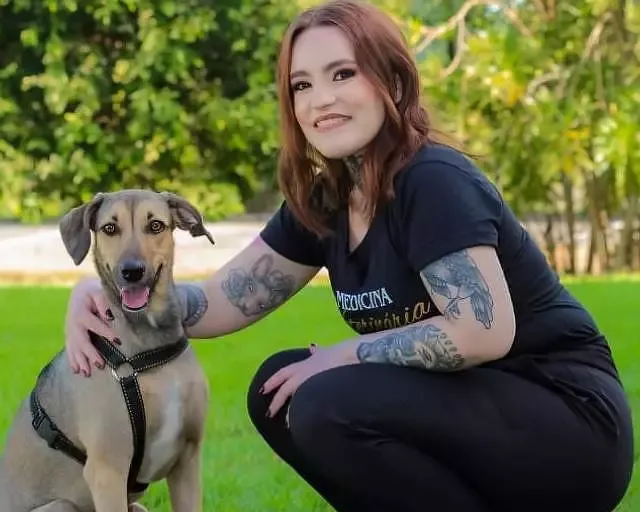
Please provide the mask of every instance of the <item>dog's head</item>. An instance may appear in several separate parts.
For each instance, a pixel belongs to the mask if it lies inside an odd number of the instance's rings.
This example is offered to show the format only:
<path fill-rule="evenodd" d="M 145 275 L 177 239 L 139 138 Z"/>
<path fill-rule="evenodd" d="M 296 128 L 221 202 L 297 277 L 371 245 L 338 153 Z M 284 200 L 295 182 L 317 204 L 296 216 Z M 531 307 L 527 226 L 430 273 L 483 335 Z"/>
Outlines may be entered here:
<path fill-rule="evenodd" d="M 124 310 L 130 312 L 144 311 L 150 305 L 154 292 L 167 288 L 172 275 L 174 248 L 173 229 L 178 228 L 190 232 L 193 237 L 206 236 L 211 243 L 215 243 L 211 234 L 204 226 L 202 217 L 198 210 L 185 199 L 172 193 L 137 190 L 126 190 L 118 192 L 97 194 L 91 201 L 73 209 L 61 219 L 60 232 L 66 249 L 76 265 L 80 264 L 88 253 L 94 232 L 94 263 L 104 285 L 119 299 Z"/>

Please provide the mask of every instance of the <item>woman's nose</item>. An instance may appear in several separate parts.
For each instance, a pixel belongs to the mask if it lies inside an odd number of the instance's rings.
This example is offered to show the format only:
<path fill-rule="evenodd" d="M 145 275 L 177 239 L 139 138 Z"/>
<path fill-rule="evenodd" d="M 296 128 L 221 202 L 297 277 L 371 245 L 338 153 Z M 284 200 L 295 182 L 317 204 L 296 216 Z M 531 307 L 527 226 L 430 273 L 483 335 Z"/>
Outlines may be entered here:
<path fill-rule="evenodd" d="M 330 106 L 336 102 L 336 96 L 333 91 L 326 87 L 314 87 L 312 94 L 312 107 L 317 109 L 321 109 Z"/>

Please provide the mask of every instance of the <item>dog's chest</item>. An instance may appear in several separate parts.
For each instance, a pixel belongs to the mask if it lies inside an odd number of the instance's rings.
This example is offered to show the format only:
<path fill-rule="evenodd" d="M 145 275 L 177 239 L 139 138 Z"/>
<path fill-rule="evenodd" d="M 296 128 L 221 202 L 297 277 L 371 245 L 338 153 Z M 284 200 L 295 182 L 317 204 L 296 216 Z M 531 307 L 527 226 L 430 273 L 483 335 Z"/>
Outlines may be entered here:
<path fill-rule="evenodd" d="M 147 416 L 147 437 L 144 457 L 138 480 L 144 482 L 148 482 L 156 479 L 166 472 L 175 461 L 183 447 L 182 441 L 186 420 L 185 413 L 186 405 L 184 401 L 184 390 L 180 383 L 172 382 L 164 386 L 160 395 L 153 394 L 145 405 Z"/>

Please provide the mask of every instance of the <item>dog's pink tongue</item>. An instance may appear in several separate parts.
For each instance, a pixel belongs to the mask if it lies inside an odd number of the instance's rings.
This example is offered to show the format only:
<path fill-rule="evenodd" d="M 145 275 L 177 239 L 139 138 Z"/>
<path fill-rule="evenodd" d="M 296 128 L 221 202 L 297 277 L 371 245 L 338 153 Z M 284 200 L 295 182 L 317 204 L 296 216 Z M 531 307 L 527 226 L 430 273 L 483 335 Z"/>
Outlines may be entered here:
<path fill-rule="evenodd" d="M 129 308 L 133 309 L 137 309 L 145 306 L 148 300 L 149 296 L 149 292 L 148 288 L 143 288 L 141 289 L 123 289 L 121 293 L 121 297 L 123 304 Z"/>

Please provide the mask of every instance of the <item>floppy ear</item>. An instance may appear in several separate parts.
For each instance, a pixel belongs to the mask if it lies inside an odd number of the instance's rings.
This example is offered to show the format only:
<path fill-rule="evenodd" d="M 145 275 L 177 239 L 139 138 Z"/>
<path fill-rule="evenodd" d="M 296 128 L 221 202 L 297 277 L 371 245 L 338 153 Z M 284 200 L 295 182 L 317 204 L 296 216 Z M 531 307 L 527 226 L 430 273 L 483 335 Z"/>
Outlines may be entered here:
<path fill-rule="evenodd" d="M 66 249 L 76 265 L 79 265 L 85 258 L 89 250 L 91 243 L 91 230 L 95 230 L 95 217 L 98 210 L 104 199 L 104 195 L 98 192 L 90 202 L 78 207 L 74 208 L 65 215 L 61 220 L 59 226 L 59 230 Z"/>
<path fill-rule="evenodd" d="M 214 238 L 204 225 L 204 220 L 200 212 L 189 202 L 184 198 L 176 194 L 168 192 L 160 192 L 161 196 L 165 199 L 171 211 L 176 227 L 189 232 L 193 237 L 204 236 L 213 244 L 215 244 Z"/>

